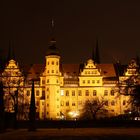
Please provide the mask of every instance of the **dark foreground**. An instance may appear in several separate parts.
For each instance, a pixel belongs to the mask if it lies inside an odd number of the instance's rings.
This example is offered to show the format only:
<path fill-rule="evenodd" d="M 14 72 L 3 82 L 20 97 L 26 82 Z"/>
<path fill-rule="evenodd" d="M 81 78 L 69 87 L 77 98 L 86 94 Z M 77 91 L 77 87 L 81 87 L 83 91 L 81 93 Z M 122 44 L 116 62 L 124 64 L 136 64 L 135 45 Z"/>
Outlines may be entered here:
<path fill-rule="evenodd" d="M 140 128 L 46 128 L 42 129 L 38 129 L 35 131 L 28 131 L 28 129 L 16 129 L 18 130 L 11 129 L 7 129 L 6 132 L 0 134 L 0 140 L 113 140 L 120 140 L 124 139 L 129 140 L 140 140 Z"/>

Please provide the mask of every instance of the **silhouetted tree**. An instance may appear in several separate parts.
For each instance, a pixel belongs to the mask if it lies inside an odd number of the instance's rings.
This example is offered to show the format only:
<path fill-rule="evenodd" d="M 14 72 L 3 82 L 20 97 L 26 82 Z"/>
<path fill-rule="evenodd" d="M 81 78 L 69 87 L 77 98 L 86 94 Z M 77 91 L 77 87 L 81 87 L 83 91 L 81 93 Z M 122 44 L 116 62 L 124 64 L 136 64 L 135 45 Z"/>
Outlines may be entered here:
<path fill-rule="evenodd" d="M 4 117 L 4 102 L 3 98 L 4 94 L 3 89 L 3 85 L 1 81 L 0 84 L 0 132 L 3 132 L 4 130 L 4 120 L 5 122 Z"/>
<path fill-rule="evenodd" d="M 96 99 L 88 100 L 86 101 L 84 106 L 82 116 L 81 114 L 81 119 L 91 119 L 96 120 L 98 115 L 99 118 L 99 116 L 103 116 L 104 113 L 104 116 L 106 111 L 105 106 L 106 102 L 103 98 L 99 99 L 100 98 L 94 98 Z"/>
<path fill-rule="evenodd" d="M 131 104 L 132 109 L 131 110 L 132 114 L 139 114 L 140 116 L 140 79 L 139 75 L 133 75 L 128 78 L 120 82 L 118 88 L 119 86 L 119 91 L 120 95 L 129 96 L 130 98 L 128 104 Z"/>
<path fill-rule="evenodd" d="M 32 88 L 31 95 L 30 106 L 29 110 L 30 108 L 29 113 L 29 129 L 27 130 L 31 131 L 35 131 L 36 130 L 35 123 L 36 112 L 35 99 L 34 86 L 34 80 L 32 80 Z"/>

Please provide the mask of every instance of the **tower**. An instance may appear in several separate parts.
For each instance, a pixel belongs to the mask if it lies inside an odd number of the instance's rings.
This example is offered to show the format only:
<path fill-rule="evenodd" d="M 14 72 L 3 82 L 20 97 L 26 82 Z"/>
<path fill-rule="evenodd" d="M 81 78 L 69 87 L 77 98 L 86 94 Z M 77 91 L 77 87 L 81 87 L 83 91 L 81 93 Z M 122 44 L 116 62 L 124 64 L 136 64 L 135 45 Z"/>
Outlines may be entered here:
<path fill-rule="evenodd" d="M 93 49 L 92 55 L 92 59 L 93 59 L 95 63 L 99 64 L 100 62 L 100 58 L 99 49 L 98 38 L 96 41 L 96 45 L 95 49 Z"/>
<path fill-rule="evenodd" d="M 45 89 L 46 87 L 46 96 L 45 100 L 46 108 L 46 117 L 50 119 L 59 119 L 60 117 L 60 77 L 61 75 L 59 67 L 60 67 L 60 57 L 58 49 L 56 47 L 56 42 L 54 39 L 50 41 L 49 48 L 47 52 L 46 59 L 46 66 L 45 71 L 46 79 L 45 77 L 46 84 Z"/>
<path fill-rule="evenodd" d="M 11 41 L 9 41 L 9 47 L 7 59 L 7 62 L 12 59 L 15 60 L 15 55 L 13 45 Z"/>

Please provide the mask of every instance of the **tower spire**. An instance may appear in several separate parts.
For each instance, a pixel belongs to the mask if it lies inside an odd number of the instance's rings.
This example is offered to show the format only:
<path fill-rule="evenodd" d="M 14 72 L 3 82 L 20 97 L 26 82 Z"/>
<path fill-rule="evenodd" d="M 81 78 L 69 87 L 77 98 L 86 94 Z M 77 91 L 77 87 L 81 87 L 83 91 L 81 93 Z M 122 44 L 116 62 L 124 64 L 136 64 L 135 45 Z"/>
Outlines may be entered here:
<path fill-rule="evenodd" d="M 15 55 L 13 45 L 10 39 L 9 42 L 9 48 L 8 52 L 7 61 L 11 60 L 11 59 L 15 60 Z"/>
<path fill-rule="evenodd" d="M 100 63 L 100 59 L 99 50 L 98 38 L 96 41 L 95 56 L 95 60 L 94 60 L 98 65 Z"/>

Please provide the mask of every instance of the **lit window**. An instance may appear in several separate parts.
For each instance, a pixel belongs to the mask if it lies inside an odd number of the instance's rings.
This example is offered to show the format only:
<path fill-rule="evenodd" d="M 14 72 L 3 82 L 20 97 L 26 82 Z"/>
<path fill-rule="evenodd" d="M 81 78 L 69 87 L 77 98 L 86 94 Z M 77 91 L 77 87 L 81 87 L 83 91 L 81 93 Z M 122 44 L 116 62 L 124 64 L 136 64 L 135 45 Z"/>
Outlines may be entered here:
<path fill-rule="evenodd" d="M 96 96 L 97 95 L 97 91 L 95 90 L 93 90 L 93 96 Z"/>
<path fill-rule="evenodd" d="M 72 94 L 72 96 L 75 96 L 75 91 L 73 89 Z"/>
<path fill-rule="evenodd" d="M 69 96 L 69 92 L 70 91 L 66 90 L 66 96 Z"/>
<path fill-rule="evenodd" d="M 82 96 L 82 93 L 80 89 L 78 92 L 78 96 Z"/>
<path fill-rule="evenodd" d="M 61 90 L 60 93 L 61 96 L 64 96 L 64 90 Z"/>
<path fill-rule="evenodd" d="M 39 90 L 36 91 L 36 96 L 39 96 Z"/>
<path fill-rule="evenodd" d="M 87 96 L 89 96 L 89 91 L 87 89 L 85 92 L 86 97 Z"/>
<path fill-rule="evenodd" d="M 104 96 L 107 96 L 108 94 L 108 90 L 104 90 Z"/>

